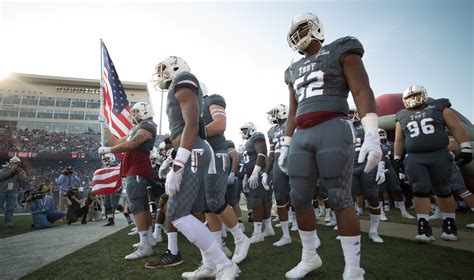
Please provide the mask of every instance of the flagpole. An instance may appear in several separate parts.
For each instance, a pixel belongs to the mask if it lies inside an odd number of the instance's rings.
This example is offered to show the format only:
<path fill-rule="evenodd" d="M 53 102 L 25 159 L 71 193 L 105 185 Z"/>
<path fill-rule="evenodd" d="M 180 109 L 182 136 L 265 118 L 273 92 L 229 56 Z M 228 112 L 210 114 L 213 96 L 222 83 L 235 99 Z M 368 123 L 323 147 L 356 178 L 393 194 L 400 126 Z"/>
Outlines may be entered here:
<path fill-rule="evenodd" d="M 103 92 L 103 83 L 104 85 L 103 76 L 103 71 L 104 67 L 103 58 L 103 42 L 101 38 L 100 40 L 100 47 L 101 53 L 100 55 L 101 59 L 100 78 L 100 94 L 99 92 L 100 100 L 100 111 L 99 113 L 102 118 L 104 118 Z M 105 119 L 101 122 L 100 122 L 101 142 L 101 146 L 104 147 L 104 141 L 105 143 L 104 136 L 104 121 L 106 121 Z"/>

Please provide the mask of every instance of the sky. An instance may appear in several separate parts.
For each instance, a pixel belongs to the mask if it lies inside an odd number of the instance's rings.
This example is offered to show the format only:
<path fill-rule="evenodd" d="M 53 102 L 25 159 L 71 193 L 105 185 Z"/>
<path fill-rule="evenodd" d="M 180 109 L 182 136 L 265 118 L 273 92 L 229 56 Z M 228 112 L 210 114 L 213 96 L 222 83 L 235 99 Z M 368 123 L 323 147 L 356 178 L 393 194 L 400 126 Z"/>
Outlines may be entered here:
<path fill-rule="evenodd" d="M 300 56 L 290 49 L 286 40 L 287 31 L 292 18 L 302 12 L 314 12 L 324 24 L 326 44 L 346 35 L 356 36 L 364 46 L 365 52 L 363 59 L 375 97 L 388 93 L 399 93 L 412 84 L 423 84 L 431 98 L 450 98 L 453 108 L 474 122 L 473 80 L 474 50 L 474 3 L 468 0 L 400 1 L 140 1 L 16 1 L 0 0 L 0 73 L 11 72 L 93 79 L 100 79 L 100 39 L 104 39 L 121 81 L 149 82 L 156 64 L 168 56 L 175 55 L 187 61 L 196 77 L 206 84 L 210 94 L 218 93 L 226 98 L 227 124 L 226 137 L 237 143 L 241 142 L 239 127 L 250 120 L 255 123 L 258 131 L 266 133 L 270 126 L 267 122 L 266 111 L 277 104 L 288 104 L 288 92 L 283 73 L 292 60 L 297 60 Z M 155 111 L 155 121 L 159 124 L 160 92 L 151 89 L 152 104 Z M 167 117 L 163 112 L 162 133 L 169 131 Z"/>

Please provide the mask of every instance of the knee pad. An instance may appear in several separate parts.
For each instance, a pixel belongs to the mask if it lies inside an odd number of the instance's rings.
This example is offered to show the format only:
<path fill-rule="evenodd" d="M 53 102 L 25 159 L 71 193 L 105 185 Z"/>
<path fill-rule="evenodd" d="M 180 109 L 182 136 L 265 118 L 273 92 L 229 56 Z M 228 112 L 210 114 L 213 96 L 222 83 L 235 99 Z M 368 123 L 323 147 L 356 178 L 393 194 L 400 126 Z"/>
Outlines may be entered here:
<path fill-rule="evenodd" d="M 298 193 L 292 190 L 290 195 L 291 197 L 291 205 L 294 207 L 299 209 L 304 208 L 312 208 L 312 198 L 309 198 L 308 200 L 308 196 L 304 194 L 300 193 Z"/>
<path fill-rule="evenodd" d="M 416 197 L 427 198 L 429 197 L 429 193 L 419 192 L 414 192 L 414 196 Z"/>

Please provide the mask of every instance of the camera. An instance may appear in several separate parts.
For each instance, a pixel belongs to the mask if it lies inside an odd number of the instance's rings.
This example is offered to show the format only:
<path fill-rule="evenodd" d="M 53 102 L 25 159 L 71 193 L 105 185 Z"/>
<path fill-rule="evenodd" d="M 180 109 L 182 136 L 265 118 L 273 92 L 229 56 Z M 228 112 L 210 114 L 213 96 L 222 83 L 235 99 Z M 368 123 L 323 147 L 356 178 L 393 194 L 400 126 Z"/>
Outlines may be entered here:
<path fill-rule="evenodd" d="M 73 167 L 71 166 L 69 166 L 65 168 L 61 173 L 66 176 L 69 176 L 73 174 Z"/>
<path fill-rule="evenodd" d="M 21 204 L 26 203 L 28 203 L 44 197 L 44 193 L 42 192 L 37 191 L 33 191 L 27 190 L 26 192 L 25 190 L 23 197 L 20 201 Z"/>

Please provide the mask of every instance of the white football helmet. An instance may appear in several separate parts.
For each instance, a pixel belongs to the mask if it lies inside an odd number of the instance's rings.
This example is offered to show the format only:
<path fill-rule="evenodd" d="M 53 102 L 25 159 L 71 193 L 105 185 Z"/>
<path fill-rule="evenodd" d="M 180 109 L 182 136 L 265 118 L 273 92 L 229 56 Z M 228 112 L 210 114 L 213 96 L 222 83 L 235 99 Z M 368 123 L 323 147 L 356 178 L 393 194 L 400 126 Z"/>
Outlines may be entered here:
<path fill-rule="evenodd" d="M 256 125 L 251 122 L 246 122 L 240 127 L 241 133 L 243 139 L 247 139 L 256 132 Z"/>
<path fill-rule="evenodd" d="M 149 119 L 147 118 L 151 118 L 155 115 L 154 114 L 153 110 L 150 104 L 146 102 L 136 102 L 138 103 L 134 104 L 130 111 L 130 117 L 132 121 L 132 123 L 137 124 L 142 120 Z"/>
<path fill-rule="evenodd" d="M 419 85 L 413 85 L 409 87 L 403 92 L 403 94 L 402 98 L 404 106 L 409 109 L 417 107 L 423 104 L 427 101 L 428 98 L 427 91 L 423 86 Z"/>
<path fill-rule="evenodd" d="M 267 119 L 270 124 L 278 124 L 279 120 L 286 120 L 288 115 L 288 108 L 286 105 L 282 104 L 278 104 L 269 110 L 267 113 L 268 114 Z"/>
<path fill-rule="evenodd" d="M 155 73 L 153 76 L 154 85 L 159 87 L 159 89 L 164 90 L 168 89 L 171 83 L 176 77 L 179 74 L 185 72 L 190 72 L 190 68 L 186 61 L 179 57 L 174 56 L 170 56 L 166 58 L 155 67 Z"/>
<path fill-rule="evenodd" d="M 160 156 L 158 149 L 155 147 L 153 147 L 152 151 L 151 151 L 149 156 L 151 161 L 152 166 L 154 166 L 157 162 L 159 160 Z"/>
<path fill-rule="evenodd" d="M 107 153 L 102 156 L 102 162 L 104 166 L 108 166 L 114 163 L 116 158 L 115 159 L 115 155 L 112 153 Z"/>
<path fill-rule="evenodd" d="M 306 49 L 312 40 L 317 40 L 322 44 L 324 41 L 324 29 L 322 24 L 319 20 L 317 16 L 311 13 L 303 13 L 298 15 L 293 18 L 288 31 L 287 38 L 288 43 L 290 47 L 296 51 L 302 52 Z M 301 38 L 301 32 L 305 31 L 308 30 L 308 33 Z"/>
<path fill-rule="evenodd" d="M 380 140 L 382 141 L 386 141 L 387 139 L 387 132 L 383 129 L 379 128 L 378 131 Z"/>

